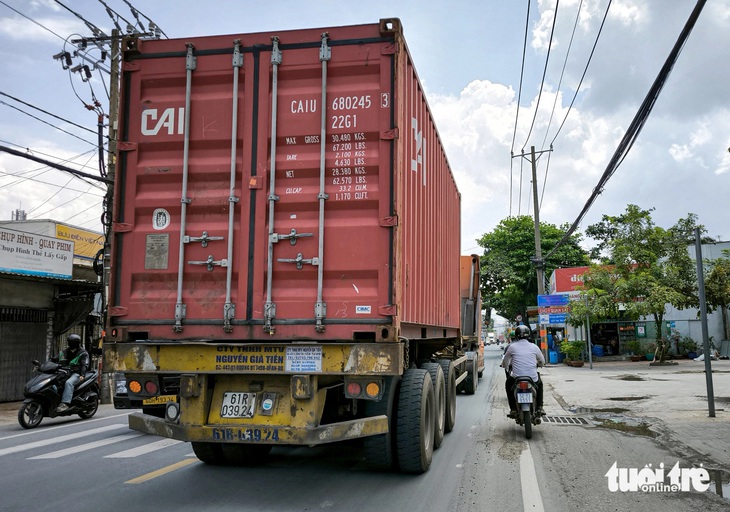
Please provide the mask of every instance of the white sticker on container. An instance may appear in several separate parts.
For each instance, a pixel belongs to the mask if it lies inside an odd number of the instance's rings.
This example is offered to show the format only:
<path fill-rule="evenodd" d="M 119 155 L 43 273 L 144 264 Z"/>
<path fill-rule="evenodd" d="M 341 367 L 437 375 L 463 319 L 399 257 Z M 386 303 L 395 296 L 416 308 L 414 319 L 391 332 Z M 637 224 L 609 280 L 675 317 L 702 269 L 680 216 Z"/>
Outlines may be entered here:
<path fill-rule="evenodd" d="M 357 305 L 355 310 L 356 314 L 371 314 L 371 306 L 367 305 L 368 306 L 362 305 Z"/>
<path fill-rule="evenodd" d="M 157 208 L 153 213 L 152 225 L 155 230 L 164 230 L 169 226 L 171 221 L 171 217 L 168 211 L 162 208 Z"/>
<path fill-rule="evenodd" d="M 322 346 L 286 346 L 285 371 L 289 372 L 312 373 L 320 373 L 322 370 Z"/>

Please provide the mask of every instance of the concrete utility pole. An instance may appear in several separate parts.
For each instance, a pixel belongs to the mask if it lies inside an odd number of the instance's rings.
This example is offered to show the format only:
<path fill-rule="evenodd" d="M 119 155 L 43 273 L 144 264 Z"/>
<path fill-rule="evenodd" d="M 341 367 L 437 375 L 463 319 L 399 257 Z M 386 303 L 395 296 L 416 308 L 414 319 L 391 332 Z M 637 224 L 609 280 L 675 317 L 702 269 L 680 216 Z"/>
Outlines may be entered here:
<path fill-rule="evenodd" d="M 531 159 L 533 192 L 534 212 L 535 251 L 536 255 L 533 262 L 536 267 L 538 294 L 543 296 L 545 291 L 544 282 L 544 263 L 542 259 L 540 232 L 539 210 L 538 197 L 535 146 L 531 146 Z"/>
<path fill-rule="evenodd" d="M 111 47 L 110 103 L 109 108 L 109 120 L 108 133 L 109 139 L 107 169 L 107 176 L 110 181 L 107 190 L 105 201 L 106 210 L 103 217 L 105 221 L 105 238 L 102 277 L 102 300 L 103 328 L 106 329 L 107 325 L 106 311 L 108 302 L 108 294 L 110 259 L 111 230 L 114 207 L 113 203 L 114 191 L 114 182 L 116 171 L 116 155 L 118 136 L 118 114 L 121 47 L 121 36 L 118 30 L 112 30 Z M 103 373 L 101 384 L 101 403 L 111 403 L 114 392 L 111 373 Z"/>

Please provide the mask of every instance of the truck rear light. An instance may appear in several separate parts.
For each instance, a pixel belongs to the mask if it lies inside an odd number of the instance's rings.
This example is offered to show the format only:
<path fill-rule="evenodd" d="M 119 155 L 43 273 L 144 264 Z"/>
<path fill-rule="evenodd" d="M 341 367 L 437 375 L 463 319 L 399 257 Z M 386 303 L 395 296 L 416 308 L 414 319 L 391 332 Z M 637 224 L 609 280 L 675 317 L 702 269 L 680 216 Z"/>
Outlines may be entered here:
<path fill-rule="evenodd" d="M 374 380 L 361 378 L 357 380 L 345 379 L 345 396 L 350 399 L 357 399 L 378 400 L 382 394 L 382 382 L 380 379 Z"/>
<path fill-rule="evenodd" d="M 137 380 L 131 380 L 127 383 L 127 387 L 130 392 L 137 394 L 141 392 L 142 388 L 142 387 L 141 383 Z"/>
<path fill-rule="evenodd" d="M 374 398 L 380 395 L 381 386 L 376 382 L 370 382 L 366 387 L 366 393 L 369 398 Z"/>
<path fill-rule="evenodd" d="M 146 381 L 144 385 L 145 391 L 148 394 L 153 396 L 158 394 L 159 390 L 157 383 L 156 383 L 152 381 Z"/>
<path fill-rule="evenodd" d="M 362 392 L 362 386 L 357 382 L 350 382 L 347 386 L 347 393 L 348 397 L 356 398 L 360 396 Z"/>

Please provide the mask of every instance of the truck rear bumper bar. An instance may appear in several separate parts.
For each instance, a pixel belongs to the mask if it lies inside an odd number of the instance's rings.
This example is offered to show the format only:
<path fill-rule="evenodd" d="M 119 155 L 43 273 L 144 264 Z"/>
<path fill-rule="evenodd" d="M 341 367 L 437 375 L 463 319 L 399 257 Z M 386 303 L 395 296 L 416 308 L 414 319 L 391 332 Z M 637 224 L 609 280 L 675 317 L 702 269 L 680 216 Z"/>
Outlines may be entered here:
<path fill-rule="evenodd" d="M 213 442 L 284 445 L 317 445 L 388 433 L 388 417 L 383 415 L 313 427 L 299 427 L 268 425 L 188 425 L 171 423 L 166 420 L 141 413 L 131 413 L 129 417 L 129 427 L 137 431 L 188 442 Z"/>

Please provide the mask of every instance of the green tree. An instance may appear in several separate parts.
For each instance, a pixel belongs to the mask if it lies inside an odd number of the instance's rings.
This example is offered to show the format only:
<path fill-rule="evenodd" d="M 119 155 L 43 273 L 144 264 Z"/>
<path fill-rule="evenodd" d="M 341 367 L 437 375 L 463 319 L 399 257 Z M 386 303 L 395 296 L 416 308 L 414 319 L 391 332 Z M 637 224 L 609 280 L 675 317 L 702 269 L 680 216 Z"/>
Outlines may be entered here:
<path fill-rule="evenodd" d="M 727 316 L 727 311 L 730 306 L 730 251 L 723 250 L 724 257 L 709 261 L 707 265 L 708 271 L 705 280 L 705 285 L 706 299 L 708 310 L 713 311 L 719 308 L 722 314 L 724 333 L 724 338 L 730 338 L 730 328 Z"/>
<path fill-rule="evenodd" d="M 482 271 L 482 297 L 484 306 L 489 312 L 493 307 L 498 314 L 512 320 L 519 314 L 526 318 L 527 307 L 536 305 L 538 291 L 535 268 L 532 262 L 535 252 L 534 222 L 530 216 L 504 218 L 493 231 L 485 234 L 476 242 L 485 250 L 480 262 Z M 588 256 L 586 251 L 580 247 L 581 234 L 573 234 L 545 263 L 545 275 L 549 276 L 554 269 L 561 267 L 583 266 L 588 264 Z M 567 229 L 567 225 L 559 228 L 554 225 L 540 222 L 541 248 L 544 255 L 554 248 Z"/>
<path fill-rule="evenodd" d="M 696 215 L 690 214 L 667 230 L 655 225 L 651 217 L 653 209 L 644 210 L 635 205 L 629 204 L 624 214 L 617 216 L 604 215 L 601 222 L 588 227 L 585 234 L 598 242 L 591 255 L 600 259 L 600 264 L 593 266 L 585 280 L 581 300 L 576 303 L 573 314 L 579 317 L 588 314 L 594 319 L 618 318 L 619 309 L 629 318 L 636 320 L 642 317 L 654 318 L 658 346 L 662 347 L 660 361 L 664 360 L 668 347 L 662 335 L 663 322 L 668 303 L 679 309 L 699 306 L 695 266 L 687 248 L 694 243 L 694 228 L 699 227 Z"/>

